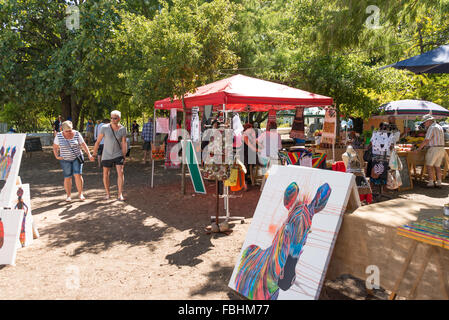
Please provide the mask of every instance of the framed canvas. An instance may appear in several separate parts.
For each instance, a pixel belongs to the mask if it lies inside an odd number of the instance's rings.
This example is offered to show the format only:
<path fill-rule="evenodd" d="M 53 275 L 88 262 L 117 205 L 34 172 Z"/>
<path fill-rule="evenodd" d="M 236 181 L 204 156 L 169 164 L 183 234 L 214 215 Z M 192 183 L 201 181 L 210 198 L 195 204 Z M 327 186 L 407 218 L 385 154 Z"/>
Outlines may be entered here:
<path fill-rule="evenodd" d="M 318 299 L 322 287 L 327 268 L 349 198 L 358 196 L 354 174 L 296 166 L 276 166 L 271 167 L 269 175 L 255 211 L 252 221 L 229 283 L 229 287 L 251 300 L 302 299 Z M 356 198 L 355 205 L 360 205 Z"/>
<path fill-rule="evenodd" d="M 18 210 L 0 209 L 0 265 L 15 265 L 16 254 L 18 245 L 21 226 L 23 219 L 23 210 Z"/>
<path fill-rule="evenodd" d="M 8 207 L 11 201 L 14 197 L 15 186 L 19 171 L 24 147 L 26 136 L 26 134 L 0 134 L 0 207 Z"/>

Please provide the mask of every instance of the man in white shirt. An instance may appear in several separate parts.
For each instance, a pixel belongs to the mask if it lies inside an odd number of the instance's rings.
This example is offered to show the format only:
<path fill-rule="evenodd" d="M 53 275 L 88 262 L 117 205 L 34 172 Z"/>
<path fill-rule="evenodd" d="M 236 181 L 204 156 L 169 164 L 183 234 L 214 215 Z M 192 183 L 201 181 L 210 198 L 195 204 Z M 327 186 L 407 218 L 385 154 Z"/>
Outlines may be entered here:
<path fill-rule="evenodd" d="M 444 147 L 444 133 L 443 129 L 435 120 L 430 114 L 423 116 L 422 124 L 426 127 L 427 131 L 425 139 L 418 149 L 418 151 L 422 150 L 425 146 L 429 147 L 426 153 L 425 159 L 427 170 L 429 177 L 429 181 L 426 187 L 433 187 L 435 182 L 435 187 L 441 187 L 442 183 L 442 177 L 441 166 L 446 154 Z M 436 182 L 435 179 L 435 174 L 436 176 Z"/>

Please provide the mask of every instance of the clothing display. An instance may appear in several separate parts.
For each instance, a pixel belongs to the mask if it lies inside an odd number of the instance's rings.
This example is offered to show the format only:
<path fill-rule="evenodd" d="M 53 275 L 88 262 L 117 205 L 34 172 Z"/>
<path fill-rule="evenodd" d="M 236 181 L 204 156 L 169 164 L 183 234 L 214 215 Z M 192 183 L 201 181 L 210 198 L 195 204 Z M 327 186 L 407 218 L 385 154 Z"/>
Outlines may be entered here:
<path fill-rule="evenodd" d="M 156 133 L 161 133 L 168 134 L 169 132 L 169 119 L 167 118 L 157 118 L 156 121 Z M 150 140 L 145 140 L 147 141 L 151 141 L 152 139 Z M 142 134 L 143 136 L 143 133 Z"/>
<path fill-rule="evenodd" d="M 164 165 L 166 169 L 177 169 L 181 167 L 181 160 L 180 162 L 181 157 L 179 155 L 173 154 L 172 153 L 172 149 L 178 144 L 177 140 L 176 142 L 172 142 L 168 141 L 167 144 L 166 148 L 165 161 Z"/>
<path fill-rule="evenodd" d="M 226 142 L 225 128 L 218 128 L 220 135 L 211 135 L 209 144 L 205 147 L 210 156 L 204 159 L 204 169 L 202 173 L 205 179 L 216 179 L 220 181 L 229 180 L 232 162 L 233 153 L 232 144 Z M 218 139 L 219 136 L 222 139 Z"/>
<path fill-rule="evenodd" d="M 172 109 L 170 110 L 169 127 L 169 136 L 168 140 L 172 141 L 176 141 L 178 140 L 177 133 L 177 111 L 176 109 Z"/>
<path fill-rule="evenodd" d="M 296 112 L 295 116 L 290 133 L 290 138 L 295 139 L 305 139 L 304 126 L 304 108 L 296 108 Z"/>
<path fill-rule="evenodd" d="M 191 140 L 194 142 L 199 142 L 200 140 L 200 134 L 201 136 L 200 128 L 199 111 L 199 107 L 193 107 L 192 109 L 191 122 L 191 126 L 190 124 L 191 130 Z"/>
<path fill-rule="evenodd" d="M 378 131 L 374 131 L 372 135 L 371 141 L 372 147 L 372 151 L 374 155 L 385 155 L 389 156 L 391 151 L 391 146 L 395 144 L 399 137 L 400 133 L 399 131 L 388 131 L 380 130 Z"/>
<path fill-rule="evenodd" d="M 326 169 L 326 164 L 327 154 L 323 153 L 313 153 L 310 149 L 304 148 L 297 151 L 291 152 L 283 151 L 279 151 L 279 157 L 281 164 L 286 165 L 302 165 L 301 160 L 303 157 L 303 165 L 308 166 L 309 164 L 307 157 L 311 157 L 312 166 L 310 167 L 315 168 Z"/>

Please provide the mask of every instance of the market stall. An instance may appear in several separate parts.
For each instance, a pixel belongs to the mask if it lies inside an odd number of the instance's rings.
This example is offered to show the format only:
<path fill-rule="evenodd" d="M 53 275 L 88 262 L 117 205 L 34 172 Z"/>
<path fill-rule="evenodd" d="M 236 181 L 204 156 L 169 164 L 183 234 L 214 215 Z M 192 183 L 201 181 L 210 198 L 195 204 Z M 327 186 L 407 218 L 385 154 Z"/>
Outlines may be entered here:
<path fill-rule="evenodd" d="M 200 113 L 205 113 L 207 108 L 211 112 L 222 112 L 225 122 L 229 117 L 229 112 L 262 112 L 322 106 L 328 106 L 333 104 L 332 98 L 312 93 L 298 89 L 275 83 L 241 75 L 237 75 L 206 85 L 197 88 L 194 93 L 188 93 L 182 98 L 168 98 L 155 102 L 155 110 L 176 110 L 185 112 L 197 106 Z"/>

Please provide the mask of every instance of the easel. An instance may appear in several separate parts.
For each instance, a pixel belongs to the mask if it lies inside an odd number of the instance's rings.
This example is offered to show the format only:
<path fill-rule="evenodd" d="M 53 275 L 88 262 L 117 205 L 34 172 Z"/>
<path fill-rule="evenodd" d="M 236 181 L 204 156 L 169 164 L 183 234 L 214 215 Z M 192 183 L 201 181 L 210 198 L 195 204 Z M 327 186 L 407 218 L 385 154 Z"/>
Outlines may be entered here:
<path fill-rule="evenodd" d="M 415 281 L 412 288 L 409 293 L 408 299 L 414 299 L 416 295 L 416 289 L 420 282 L 426 268 L 432 255 L 435 254 L 437 258 L 437 264 L 436 264 L 442 292 L 444 294 L 445 298 L 449 300 L 449 291 L 446 285 L 447 280 L 444 272 L 444 268 L 442 263 L 442 259 L 441 248 L 416 240 L 412 240 L 414 241 L 409 249 L 407 257 L 404 263 L 399 277 L 389 297 L 389 300 L 393 300 L 397 297 L 397 292 L 410 264 L 417 247 L 421 243 L 428 247 L 426 253 L 424 261 L 422 263 Z"/>

